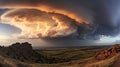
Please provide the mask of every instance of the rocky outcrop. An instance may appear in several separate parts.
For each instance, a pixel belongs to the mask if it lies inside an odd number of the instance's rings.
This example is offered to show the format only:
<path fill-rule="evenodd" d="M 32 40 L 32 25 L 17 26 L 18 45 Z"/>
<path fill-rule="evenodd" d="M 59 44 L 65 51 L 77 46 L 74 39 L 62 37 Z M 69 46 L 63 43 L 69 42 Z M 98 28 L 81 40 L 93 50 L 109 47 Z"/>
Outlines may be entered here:
<path fill-rule="evenodd" d="M 100 52 L 96 52 L 96 54 L 95 59 L 98 60 L 102 60 L 113 56 L 119 52 L 120 52 L 120 44 L 117 44 L 104 50 Z"/>
<path fill-rule="evenodd" d="M 27 42 L 24 43 L 15 43 L 10 46 L 6 47 L 2 46 L 0 46 L 0 55 L 6 57 L 7 57 L 18 60 L 23 62 L 32 63 L 49 63 L 50 64 L 54 63 L 58 63 L 67 62 L 71 60 L 69 59 L 60 58 L 52 57 L 46 57 L 48 56 L 41 53 L 38 53 L 38 52 L 32 49 L 32 44 L 31 44 Z"/>
<path fill-rule="evenodd" d="M 45 63 L 46 58 L 42 55 L 38 53 L 32 49 L 32 45 L 30 43 L 26 42 L 24 43 L 15 43 L 10 46 L 6 47 L 0 47 L 0 55 L 8 57 L 13 58 L 17 60 L 19 60 L 23 62 L 29 62 L 32 63 L 30 62 L 41 63 Z"/>

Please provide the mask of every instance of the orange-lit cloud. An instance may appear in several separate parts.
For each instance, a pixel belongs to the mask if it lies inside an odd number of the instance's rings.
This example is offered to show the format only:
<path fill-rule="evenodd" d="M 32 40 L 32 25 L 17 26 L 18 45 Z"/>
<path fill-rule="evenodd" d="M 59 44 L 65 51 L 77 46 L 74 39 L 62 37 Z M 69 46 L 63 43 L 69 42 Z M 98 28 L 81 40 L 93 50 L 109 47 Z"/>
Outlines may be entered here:
<path fill-rule="evenodd" d="M 1 20 L 6 24 L 9 24 L 14 26 L 17 27 L 22 30 L 21 35 L 20 33 L 19 37 L 26 38 L 38 38 L 51 37 L 53 38 L 58 37 L 62 37 L 70 35 L 76 32 L 77 28 L 74 24 L 75 21 L 74 21 L 68 17 L 60 14 L 51 13 L 47 13 L 39 10 L 33 9 L 14 9 L 12 10 L 11 10 L 7 12 L 1 16 Z"/>
<path fill-rule="evenodd" d="M 12 25 L 22 30 L 21 34 L 19 35 L 18 36 L 22 38 L 44 38 L 48 37 L 52 38 L 68 36 L 73 34 L 77 31 L 77 27 L 76 24 L 87 24 L 85 25 L 92 23 L 89 20 L 85 19 L 70 11 L 64 9 L 52 7 L 46 4 L 45 5 L 41 4 L 39 4 L 35 6 L 27 5 L 15 5 L 17 6 L 13 5 L 5 6 L 0 7 L 1 8 L 6 8 L 10 9 L 10 10 L 6 12 L 1 16 L 1 21 L 2 19 L 3 23 Z"/>
<path fill-rule="evenodd" d="M 5 8 L 14 9 L 18 8 L 27 9 L 36 9 L 42 11 L 44 11 L 48 13 L 55 13 L 62 14 L 70 18 L 75 20 L 77 22 L 83 24 L 89 24 L 92 22 L 90 20 L 86 19 L 81 16 L 79 16 L 75 13 L 71 11 L 59 8 L 52 7 L 46 4 L 45 5 L 41 4 L 40 4 L 36 6 L 30 6 L 26 5 L 28 6 L 24 5 L 26 6 L 22 5 L 13 5 L 0 7 L 1 8 Z"/>
<path fill-rule="evenodd" d="M 81 18 L 83 17 L 77 16 L 77 14 L 71 12 L 64 9 L 60 9 L 51 7 L 44 5 L 38 5 L 40 6 L 36 9 L 39 9 L 46 12 L 52 12 L 62 14 L 68 16 L 70 18 L 75 20 L 76 22 L 81 23 L 90 24 L 90 22 L 86 19 Z"/>

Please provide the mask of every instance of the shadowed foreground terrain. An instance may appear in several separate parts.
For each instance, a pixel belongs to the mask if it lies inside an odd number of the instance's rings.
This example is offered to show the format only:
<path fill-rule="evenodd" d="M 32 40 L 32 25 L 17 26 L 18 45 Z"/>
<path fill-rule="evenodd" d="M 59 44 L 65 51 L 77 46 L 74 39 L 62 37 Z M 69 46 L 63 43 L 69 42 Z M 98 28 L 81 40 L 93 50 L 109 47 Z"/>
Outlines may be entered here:
<path fill-rule="evenodd" d="M 115 62 L 119 56 L 120 54 L 117 52 L 119 51 L 118 46 L 111 47 L 109 46 L 98 46 L 82 47 L 76 47 L 60 48 L 61 47 L 57 48 L 53 48 L 55 47 L 40 49 L 41 48 L 34 49 L 33 50 L 32 45 L 27 42 L 23 43 L 18 43 L 12 44 L 12 45 L 7 47 L 1 46 L 0 49 L 0 67 L 106 67 L 113 66 Z"/>

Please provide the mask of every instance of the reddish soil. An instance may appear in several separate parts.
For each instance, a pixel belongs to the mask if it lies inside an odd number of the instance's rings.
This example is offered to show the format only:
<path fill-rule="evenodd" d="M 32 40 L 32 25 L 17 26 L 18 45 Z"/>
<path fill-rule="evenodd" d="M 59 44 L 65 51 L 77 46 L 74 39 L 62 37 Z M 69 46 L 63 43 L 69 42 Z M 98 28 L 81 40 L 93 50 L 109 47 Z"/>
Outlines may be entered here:
<path fill-rule="evenodd" d="M 120 67 L 120 58 L 111 66 L 112 67 Z"/>

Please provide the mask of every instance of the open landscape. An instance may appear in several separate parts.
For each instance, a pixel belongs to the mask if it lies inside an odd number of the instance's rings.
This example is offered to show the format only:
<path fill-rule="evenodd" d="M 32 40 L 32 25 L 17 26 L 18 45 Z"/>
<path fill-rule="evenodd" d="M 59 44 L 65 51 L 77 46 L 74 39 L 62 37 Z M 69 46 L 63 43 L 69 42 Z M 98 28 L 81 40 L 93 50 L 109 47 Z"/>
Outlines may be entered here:
<path fill-rule="evenodd" d="M 104 57 L 104 55 L 101 54 L 105 51 L 105 50 L 109 49 L 114 48 L 114 46 L 116 46 L 117 45 L 111 46 L 91 46 L 87 47 L 89 46 L 75 47 L 67 47 L 69 48 L 65 47 L 66 48 L 58 47 L 47 48 L 41 49 L 42 48 L 33 49 L 31 44 L 27 42 L 23 43 L 15 43 L 8 47 L 0 47 L 0 67 L 111 67 L 120 56 L 120 54 L 117 52 L 113 55 L 112 54 L 114 53 L 110 53 L 110 55 Z M 100 54 L 96 54 L 99 53 L 97 52 L 102 53 Z M 96 56 L 98 55 L 102 55 L 102 56 Z M 116 51 L 118 50 L 115 48 Z M 108 52 L 109 54 L 109 51 Z"/>
<path fill-rule="evenodd" d="M 0 0 L 0 67 L 120 67 L 120 0 Z"/>

